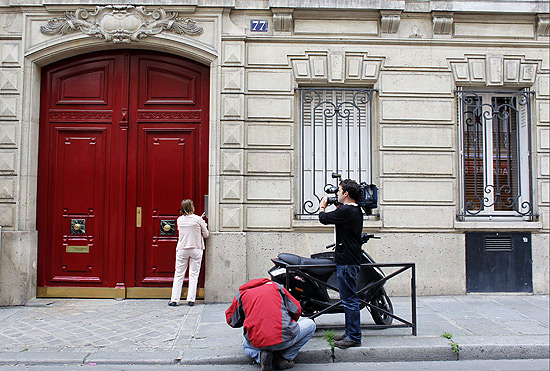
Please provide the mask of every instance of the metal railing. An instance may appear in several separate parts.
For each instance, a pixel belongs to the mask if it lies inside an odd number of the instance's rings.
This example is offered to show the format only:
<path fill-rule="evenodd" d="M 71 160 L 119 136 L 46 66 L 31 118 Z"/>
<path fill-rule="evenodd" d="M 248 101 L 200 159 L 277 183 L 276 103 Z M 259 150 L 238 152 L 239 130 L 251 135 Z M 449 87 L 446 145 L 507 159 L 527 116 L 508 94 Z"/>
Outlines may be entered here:
<path fill-rule="evenodd" d="M 355 292 L 359 295 L 379 284 L 380 288 L 390 279 L 410 269 L 411 271 L 411 290 L 410 294 L 411 304 L 411 320 L 409 321 L 368 302 L 360 298 L 359 301 L 367 307 L 383 313 L 400 322 L 400 324 L 382 325 L 362 324 L 361 328 L 372 329 L 399 328 L 411 328 L 413 337 L 417 335 L 416 306 L 416 271 L 414 263 L 362 263 L 361 267 L 381 268 L 402 267 L 381 278 L 377 281 L 370 283 L 360 290 Z M 336 267 L 336 264 L 321 264 L 317 265 L 286 265 L 286 277 L 285 288 L 290 291 L 290 277 L 292 274 L 297 275 L 313 280 L 323 287 L 327 287 L 337 292 L 338 288 L 331 285 L 303 271 L 304 268 L 321 268 Z M 309 317 L 311 320 L 323 314 L 328 313 L 343 302 L 339 300 L 328 307 L 316 313 Z M 329 327 L 336 327 L 332 325 Z"/>

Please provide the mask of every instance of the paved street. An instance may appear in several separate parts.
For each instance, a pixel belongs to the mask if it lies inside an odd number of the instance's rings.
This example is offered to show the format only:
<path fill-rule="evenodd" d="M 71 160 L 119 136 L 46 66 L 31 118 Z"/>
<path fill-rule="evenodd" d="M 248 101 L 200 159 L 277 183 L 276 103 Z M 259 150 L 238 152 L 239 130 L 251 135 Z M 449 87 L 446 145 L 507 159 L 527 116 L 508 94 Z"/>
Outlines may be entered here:
<path fill-rule="evenodd" d="M 549 371 L 549 359 L 531 359 L 529 360 L 483 360 L 453 361 L 407 362 L 355 363 L 305 364 L 297 364 L 292 371 L 338 371 L 361 370 L 400 371 L 408 371 L 412 370 L 419 371 L 500 371 Z M 86 364 L 84 369 L 112 371 L 147 371 L 169 370 L 187 371 L 259 371 L 259 365 L 100 365 Z M 75 370 L 82 371 L 84 366 L 64 365 L 49 366 L 39 365 L 37 366 L 0 366 L 0 371 L 14 370 L 45 371 L 71 371 Z"/>
<path fill-rule="evenodd" d="M 199 303 L 194 307 L 167 307 L 167 300 L 33 299 L 25 307 L 0 307 L 0 365 L 76 365 L 121 366 L 129 364 L 146 366 L 169 365 L 193 367 L 197 365 L 236 365 L 246 370 L 250 361 L 241 351 L 241 329 L 233 329 L 225 324 L 224 312 L 228 304 L 209 304 Z M 544 295 L 465 295 L 461 296 L 418 297 L 417 305 L 418 336 L 411 336 L 411 328 L 395 328 L 380 330 L 365 329 L 362 347 L 345 350 L 335 349 L 335 363 L 345 362 L 456 361 L 448 340 L 440 336 L 447 331 L 459 346 L 460 365 L 466 360 L 547 359 L 549 354 L 549 297 Z M 331 351 L 323 336 L 323 328 L 341 328 L 344 315 L 323 315 L 316 320 L 319 329 L 312 340 L 306 345 L 296 360 L 297 364 L 332 364 Z M 395 314 L 411 320 L 409 298 L 393 298 Z M 371 315 L 364 309 L 362 319 L 365 324 L 372 323 Z"/>

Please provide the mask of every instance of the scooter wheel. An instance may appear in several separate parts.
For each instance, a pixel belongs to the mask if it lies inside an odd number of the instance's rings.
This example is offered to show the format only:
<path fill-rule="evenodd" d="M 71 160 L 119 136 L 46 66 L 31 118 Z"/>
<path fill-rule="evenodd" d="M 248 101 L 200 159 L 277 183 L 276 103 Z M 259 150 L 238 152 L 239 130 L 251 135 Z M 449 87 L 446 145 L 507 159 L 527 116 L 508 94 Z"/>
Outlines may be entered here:
<path fill-rule="evenodd" d="M 380 291 L 369 303 L 374 306 L 382 309 L 392 314 L 393 314 L 393 306 L 390 299 L 384 291 Z M 383 325 L 387 326 L 391 325 L 393 321 L 393 317 L 371 306 L 371 315 L 374 321 L 378 325 Z"/>

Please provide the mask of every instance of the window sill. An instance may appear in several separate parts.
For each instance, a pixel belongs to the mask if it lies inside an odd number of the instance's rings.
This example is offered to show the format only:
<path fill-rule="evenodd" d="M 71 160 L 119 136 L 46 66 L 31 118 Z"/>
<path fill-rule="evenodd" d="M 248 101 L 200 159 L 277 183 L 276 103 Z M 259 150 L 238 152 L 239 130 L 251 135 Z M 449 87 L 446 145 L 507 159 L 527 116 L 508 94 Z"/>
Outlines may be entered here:
<path fill-rule="evenodd" d="M 292 228 L 297 231 L 318 231 L 316 232 L 325 231 L 333 231 L 334 227 L 333 225 L 324 225 L 319 222 L 318 218 L 311 219 L 296 219 L 292 221 Z M 382 229 L 382 221 L 378 219 L 365 219 L 363 223 L 363 229 Z"/>
<path fill-rule="evenodd" d="M 506 220 L 505 221 L 501 220 L 497 220 L 489 221 L 485 220 L 475 221 L 456 221 L 455 219 L 454 226 L 455 228 L 461 230 L 492 230 L 490 231 L 499 230 L 513 231 L 520 230 L 520 231 L 533 230 L 534 231 L 542 229 L 542 222 L 538 221 L 534 221 Z"/>

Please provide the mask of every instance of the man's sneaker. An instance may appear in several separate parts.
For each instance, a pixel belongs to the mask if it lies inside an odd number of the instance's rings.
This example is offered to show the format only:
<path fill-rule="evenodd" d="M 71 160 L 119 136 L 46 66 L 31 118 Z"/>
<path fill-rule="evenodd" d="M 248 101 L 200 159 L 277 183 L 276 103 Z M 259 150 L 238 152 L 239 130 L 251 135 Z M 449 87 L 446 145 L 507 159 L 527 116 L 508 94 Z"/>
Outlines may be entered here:
<path fill-rule="evenodd" d="M 179 305 L 175 302 L 172 302 L 172 301 L 168 303 L 168 306 L 177 306 Z"/>
<path fill-rule="evenodd" d="M 350 347 L 358 347 L 362 344 L 359 342 L 354 342 L 350 340 L 347 338 L 344 339 L 340 341 L 335 341 L 334 344 L 337 347 L 341 349 L 346 349 Z"/>
<path fill-rule="evenodd" d="M 344 333 L 345 334 L 337 335 L 336 335 L 333 337 L 334 341 L 341 341 L 345 339 L 346 338 L 346 334 Z"/>
<path fill-rule="evenodd" d="M 292 368 L 294 364 L 293 360 L 289 360 L 279 355 L 278 354 L 275 358 L 274 363 L 274 368 L 277 370 L 284 370 Z"/>
<path fill-rule="evenodd" d="M 273 364 L 273 354 L 271 351 L 267 350 L 262 350 L 260 353 L 260 362 L 261 370 L 264 371 L 272 371 L 273 369 L 272 362 Z"/>

